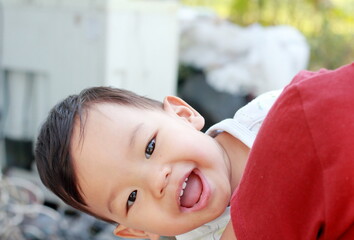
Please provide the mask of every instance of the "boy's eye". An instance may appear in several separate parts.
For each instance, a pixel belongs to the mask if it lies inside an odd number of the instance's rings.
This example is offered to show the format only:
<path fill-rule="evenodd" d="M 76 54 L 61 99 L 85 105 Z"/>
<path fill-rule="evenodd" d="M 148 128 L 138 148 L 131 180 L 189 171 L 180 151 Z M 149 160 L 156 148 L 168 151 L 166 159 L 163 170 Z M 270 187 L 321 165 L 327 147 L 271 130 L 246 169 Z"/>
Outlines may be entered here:
<path fill-rule="evenodd" d="M 156 141 L 154 137 L 148 144 L 145 151 L 145 155 L 147 159 L 149 159 L 153 153 L 155 148 L 155 145 Z"/>
<path fill-rule="evenodd" d="M 129 195 L 127 203 L 127 208 L 129 209 L 134 203 L 136 199 L 137 195 L 137 190 L 134 191 Z"/>

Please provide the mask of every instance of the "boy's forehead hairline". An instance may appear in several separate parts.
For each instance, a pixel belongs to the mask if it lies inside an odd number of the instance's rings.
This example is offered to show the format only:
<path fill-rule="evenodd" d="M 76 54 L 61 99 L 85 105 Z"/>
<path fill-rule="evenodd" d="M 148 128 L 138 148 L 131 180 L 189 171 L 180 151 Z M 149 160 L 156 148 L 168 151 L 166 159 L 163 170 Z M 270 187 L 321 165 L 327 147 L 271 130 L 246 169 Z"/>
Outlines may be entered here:
<path fill-rule="evenodd" d="M 116 223 L 111 220 L 107 219 L 91 209 L 90 206 L 87 205 L 85 192 L 83 190 L 81 185 L 82 181 L 86 181 L 78 173 L 77 169 L 77 165 L 75 160 L 77 156 L 74 157 L 73 150 L 74 148 L 82 151 L 85 138 L 84 138 L 86 122 L 89 116 L 89 112 L 96 108 L 98 106 L 107 103 L 105 102 L 99 103 L 91 104 L 82 109 L 83 111 L 77 113 L 74 118 L 73 125 L 73 130 L 71 135 L 70 146 L 71 163 L 76 177 L 76 183 L 77 189 L 79 193 L 82 197 L 83 203 L 79 204 L 82 209 L 87 213 L 99 218 L 104 221 L 112 223 Z M 76 138 L 74 147 L 74 140 L 73 142 L 74 137 Z M 115 103 L 109 103 L 112 104 L 117 104 Z M 78 127 L 80 128 L 78 131 Z"/>
<path fill-rule="evenodd" d="M 85 115 L 86 119 L 88 116 L 89 112 L 92 112 L 92 110 L 96 110 L 100 112 L 100 107 L 109 106 L 114 106 L 126 108 L 132 108 L 137 110 L 148 111 L 155 111 L 153 110 L 163 111 L 163 107 L 156 104 L 157 105 L 151 104 L 153 103 L 149 104 L 135 103 L 137 104 L 131 103 L 123 103 L 111 101 L 95 101 L 84 105 L 80 112 L 78 112 L 78 115 Z"/>
<path fill-rule="evenodd" d="M 71 138 L 71 142 L 72 144 L 73 137 L 78 133 L 79 133 L 79 138 L 78 144 L 82 147 L 84 140 L 85 131 L 87 123 L 87 122 L 92 114 L 94 112 L 106 117 L 109 119 L 109 115 L 108 117 L 102 110 L 101 107 L 106 106 L 116 106 L 132 108 L 143 111 L 151 111 L 155 110 L 162 111 L 163 113 L 163 108 L 158 106 L 154 107 L 153 106 L 149 107 L 149 108 L 137 105 L 126 104 L 122 104 L 114 102 L 90 102 L 92 103 L 86 105 L 79 111 L 77 113 L 74 117 L 73 126 L 73 130 Z M 78 126 L 80 128 L 79 132 L 77 132 L 77 131 Z"/>
<path fill-rule="evenodd" d="M 86 105 L 79 111 L 75 114 L 73 124 L 73 131 L 71 137 L 71 146 L 73 141 L 74 136 L 77 137 L 76 134 L 80 134 L 78 136 L 78 144 L 76 145 L 81 145 L 81 150 L 84 140 L 85 131 L 87 122 L 92 112 L 100 113 L 101 114 L 105 114 L 101 111 L 100 107 L 104 106 L 105 105 L 109 105 L 126 106 L 121 104 L 112 102 L 90 102 L 92 103 Z M 78 130 L 79 127 L 79 132 Z"/>

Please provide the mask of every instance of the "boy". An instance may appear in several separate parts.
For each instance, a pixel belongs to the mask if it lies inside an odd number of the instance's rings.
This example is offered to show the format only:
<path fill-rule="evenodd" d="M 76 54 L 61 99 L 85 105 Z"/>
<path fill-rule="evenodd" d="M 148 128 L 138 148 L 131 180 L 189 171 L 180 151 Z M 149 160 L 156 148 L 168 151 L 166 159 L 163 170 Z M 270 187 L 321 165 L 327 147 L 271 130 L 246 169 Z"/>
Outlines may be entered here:
<path fill-rule="evenodd" d="M 172 96 L 166 97 L 163 103 L 142 97 L 130 92 L 111 88 L 99 87 L 85 90 L 80 95 L 70 96 L 53 108 L 42 128 L 38 138 L 35 154 L 40 177 L 45 185 L 69 205 L 109 222 L 119 223 L 115 231 L 116 236 L 126 237 L 158 239 L 159 235 L 172 236 L 178 235 L 176 239 L 218 239 L 229 220 L 228 207 L 231 195 L 238 185 L 252 144 L 260 125 L 279 92 L 273 92 L 262 95 L 237 112 L 234 119 L 227 119 L 209 129 L 208 134 L 200 132 L 204 123 L 204 118 L 190 106 L 181 99 Z"/>
<path fill-rule="evenodd" d="M 91 89 L 78 96 L 70 97 L 53 109 L 47 121 L 43 126 L 36 146 L 36 157 L 40 175 L 43 183 L 70 205 L 109 221 L 120 223 L 115 232 L 118 236 L 158 239 L 158 235 L 179 235 L 191 231 L 219 217 L 230 202 L 233 227 L 229 224 L 221 239 L 234 239 L 233 229 L 238 239 L 353 239 L 354 235 L 354 170 L 352 144 L 354 129 L 352 109 L 354 98 L 354 63 L 334 71 L 321 71 L 317 73 L 303 72 L 297 76 L 276 102 L 261 129 L 249 159 L 247 160 L 253 137 L 276 96 L 258 99 L 236 114 L 234 120 L 225 120 L 209 131 L 213 138 L 199 131 L 203 125 L 203 118 L 192 108 L 181 99 L 167 96 L 163 104 L 145 101 L 134 95 L 123 98 Z"/>

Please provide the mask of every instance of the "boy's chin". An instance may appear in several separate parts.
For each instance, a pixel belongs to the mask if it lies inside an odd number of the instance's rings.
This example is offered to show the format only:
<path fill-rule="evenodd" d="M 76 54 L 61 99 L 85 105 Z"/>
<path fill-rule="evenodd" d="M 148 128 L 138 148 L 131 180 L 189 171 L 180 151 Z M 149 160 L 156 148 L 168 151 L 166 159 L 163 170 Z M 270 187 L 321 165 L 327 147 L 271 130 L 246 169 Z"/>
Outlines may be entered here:
<path fill-rule="evenodd" d="M 191 231 L 208 223 L 209 223 L 214 220 L 221 216 L 225 211 L 228 206 L 228 202 L 224 205 L 222 204 L 218 205 L 221 207 L 212 207 L 205 209 L 204 209 L 203 213 L 199 214 L 198 215 L 197 211 L 195 216 L 191 222 L 186 221 L 185 228 L 181 231 L 178 232 L 174 234 L 170 234 L 169 236 L 178 235 L 180 235 Z M 181 230 L 183 229 L 178 229 Z"/>

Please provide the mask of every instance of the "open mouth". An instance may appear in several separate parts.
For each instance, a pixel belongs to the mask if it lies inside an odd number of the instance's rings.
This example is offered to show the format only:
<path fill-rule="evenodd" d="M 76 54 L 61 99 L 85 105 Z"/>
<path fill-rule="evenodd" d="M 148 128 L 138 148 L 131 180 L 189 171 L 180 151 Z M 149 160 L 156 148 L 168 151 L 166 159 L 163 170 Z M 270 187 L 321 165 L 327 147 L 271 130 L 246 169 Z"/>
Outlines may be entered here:
<path fill-rule="evenodd" d="M 198 210 L 206 206 L 207 199 L 209 194 L 206 194 L 210 191 L 207 191 L 206 184 L 200 172 L 201 171 L 193 170 L 184 180 L 179 193 L 179 199 L 180 209 L 184 211 L 193 211 Z"/>

